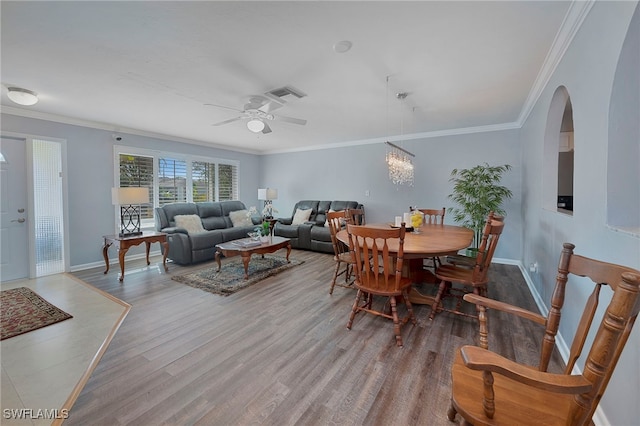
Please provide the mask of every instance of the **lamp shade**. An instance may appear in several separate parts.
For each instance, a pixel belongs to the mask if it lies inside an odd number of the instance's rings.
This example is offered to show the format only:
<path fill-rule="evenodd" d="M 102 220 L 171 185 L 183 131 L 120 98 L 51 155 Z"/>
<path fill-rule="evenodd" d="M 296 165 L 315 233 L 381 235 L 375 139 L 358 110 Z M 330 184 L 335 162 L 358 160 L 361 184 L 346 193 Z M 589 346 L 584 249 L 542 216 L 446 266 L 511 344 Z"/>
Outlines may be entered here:
<path fill-rule="evenodd" d="M 149 203 L 149 189 L 146 187 L 118 187 L 116 188 L 112 188 L 112 203 L 115 205 L 131 205 Z"/>
<path fill-rule="evenodd" d="M 261 200 L 273 200 L 277 199 L 278 193 L 277 194 L 277 189 L 271 188 L 266 188 L 262 189 L 258 189 L 258 199 Z"/>
<path fill-rule="evenodd" d="M 32 91 L 26 89 L 15 87 L 9 87 L 7 97 L 12 101 L 20 105 L 29 106 L 36 104 L 38 101 L 38 97 L 36 93 Z"/>

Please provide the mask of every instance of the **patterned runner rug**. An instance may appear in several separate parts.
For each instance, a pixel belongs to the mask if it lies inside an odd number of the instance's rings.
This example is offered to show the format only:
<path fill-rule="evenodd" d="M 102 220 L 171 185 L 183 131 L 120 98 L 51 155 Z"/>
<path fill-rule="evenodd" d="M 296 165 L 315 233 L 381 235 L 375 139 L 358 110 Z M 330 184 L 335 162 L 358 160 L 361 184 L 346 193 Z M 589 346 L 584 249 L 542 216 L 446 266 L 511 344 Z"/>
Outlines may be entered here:
<path fill-rule="evenodd" d="M 20 335 L 73 317 L 51 304 L 30 289 L 25 287 L 15 288 L 16 289 L 2 290 L 0 293 L 1 298 L 0 302 L 1 320 L 1 340 Z"/>
<path fill-rule="evenodd" d="M 172 280 L 209 292 L 225 296 L 232 294 L 240 289 L 245 288 L 262 280 L 270 276 L 275 275 L 285 270 L 303 263 L 303 261 L 290 259 L 292 263 L 287 263 L 286 259 L 282 257 L 267 255 L 263 258 L 259 255 L 254 255 L 249 262 L 248 272 L 249 276 L 247 280 L 244 279 L 244 267 L 240 257 L 234 257 L 229 262 L 223 263 L 220 272 L 217 272 L 217 264 L 211 267 L 194 272 L 182 275 L 176 275 L 172 276 Z"/>

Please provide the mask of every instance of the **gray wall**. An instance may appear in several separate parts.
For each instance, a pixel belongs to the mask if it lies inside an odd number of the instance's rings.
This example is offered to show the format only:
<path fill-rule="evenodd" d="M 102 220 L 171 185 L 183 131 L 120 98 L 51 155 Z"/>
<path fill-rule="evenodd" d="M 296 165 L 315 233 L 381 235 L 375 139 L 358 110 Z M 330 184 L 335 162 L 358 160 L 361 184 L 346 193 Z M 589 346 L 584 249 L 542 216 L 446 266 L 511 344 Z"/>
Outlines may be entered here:
<path fill-rule="evenodd" d="M 514 198 L 507 203 L 507 225 L 496 256 L 525 264 L 538 261 L 539 272 L 526 277 L 542 301 L 548 305 L 556 274 L 558 257 L 563 242 L 574 242 L 579 254 L 640 269 L 640 237 L 607 227 L 607 161 L 609 137 L 629 140 L 629 151 L 637 157 L 638 147 L 637 119 L 640 115 L 637 99 L 622 88 L 637 88 L 640 68 L 633 56 L 640 49 L 637 13 L 631 20 L 638 2 L 596 2 L 523 126 L 521 130 L 509 130 L 407 141 L 401 145 L 415 154 L 416 178 L 414 187 L 395 187 L 388 181 L 384 160 L 386 149 L 383 143 L 305 152 L 256 156 L 138 136 L 128 136 L 121 144 L 241 160 L 240 198 L 249 206 L 257 204 L 256 188 L 269 186 L 279 189 L 279 198 L 273 204 L 280 211 L 275 216 L 289 216 L 295 202 L 301 199 L 356 200 L 365 204 L 368 222 L 386 222 L 412 205 L 423 207 L 451 207 L 447 196 L 452 189 L 448 179 L 452 168 L 463 168 L 486 162 L 494 165 L 507 163 L 514 166 L 502 182 L 514 192 Z M 2 114 L 3 131 L 61 138 L 68 140 L 69 198 L 71 233 L 71 266 L 101 261 L 101 235 L 113 232 L 115 213 L 109 197 L 109 189 L 113 184 L 113 143 L 110 132 Z M 575 138 L 574 214 L 570 216 L 543 208 L 543 148 L 547 116 L 554 91 L 561 85 L 566 86 L 572 101 Z M 640 362 L 640 325 L 632 334 L 595 418 L 597 424 L 630 425 L 640 419 Z M 561 335 L 569 343 L 580 314 L 576 308 L 585 298 L 572 279 L 569 285 L 570 296 L 564 310 Z M 640 179 L 637 168 L 625 180 L 637 183 Z M 615 124 L 609 123 L 610 111 L 617 111 Z M 623 50 L 630 22 L 632 30 Z M 631 59 L 619 56 L 628 51 Z"/>
<path fill-rule="evenodd" d="M 114 184 L 114 169 L 113 148 L 114 144 L 178 153 L 236 160 L 240 161 L 240 199 L 248 205 L 257 205 L 257 193 L 259 169 L 259 156 L 148 137 L 118 133 L 123 137 L 123 141 L 115 142 L 112 137 L 113 132 L 48 121 L 2 114 L 2 131 L 62 139 L 67 140 L 67 173 L 69 225 L 70 264 L 72 268 L 103 261 L 102 252 L 102 236 L 115 233 L 115 223 L 116 211 L 111 202 L 111 188 Z M 130 250 L 131 255 L 142 253 L 142 247 L 135 247 Z M 117 255 L 112 248 L 110 255 L 111 260 L 117 259 Z"/>
<path fill-rule="evenodd" d="M 452 185 L 449 181 L 451 171 L 455 168 L 468 168 L 487 161 L 490 165 L 510 164 L 514 168 L 504 176 L 502 183 L 513 191 L 514 197 L 505 203 L 507 224 L 496 253 L 497 257 L 517 260 L 521 259 L 521 170 L 520 163 L 521 153 L 517 130 L 499 131 L 404 141 L 401 146 L 414 154 L 415 180 L 413 187 L 393 185 L 389 180 L 385 160 L 387 146 L 383 143 L 304 152 L 268 155 L 263 157 L 260 181 L 271 187 L 278 188 L 278 199 L 273 204 L 280 212 L 277 216 L 291 216 L 294 204 L 300 199 L 345 200 L 355 200 L 364 204 L 367 222 L 391 222 L 395 216 L 407 211 L 411 204 L 424 208 L 453 207 L 452 202 L 446 197 L 451 193 Z M 445 217 L 445 223 L 454 223 L 451 217 Z"/>
<path fill-rule="evenodd" d="M 637 2 L 596 2 L 537 102 L 535 107 L 521 130 L 523 153 L 523 189 L 524 251 L 522 261 L 525 266 L 537 260 L 540 270 L 530 277 L 539 295 L 548 306 L 555 281 L 559 253 L 563 242 L 575 243 L 578 254 L 640 269 L 640 237 L 620 232 L 607 226 L 607 154 L 609 143 L 609 111 L 615 107 L 618 111 L 625 111 L 626 129 L 638 126 L 639 107 L 621 94 L 629 89 L 619 90 L 618 95 L 611 97 L 620 53 Z M 540 175 L 545 163 L 543 147 L 547 117 L 554 92 L 561 85 L 566 86 L 572 102 L 575 143 L 574 184 L 574 211 L 572 216 L 543 208 L 543 181 Z M 596 418 L 596 424 L 628 425 L 637 424 L 640 417 L 640 361 L 640 327 L 636 327 L 628 341 L 615 372 L 600 405 L 604 417 Z M 578 285 L 580 280 L 570 280 L 568 287 L 569 294 L 565 305 L 560 333 L 569 345 L 581 313 L 577 308 L 587 297 Z M 625 69 L 619 73 L 638 80 L 640 73 L 637 62 L 620 62 Z M 637 190 L 640 177 L 636 168 L 635 173 L 626 174 L 627 188 Z M 637 38 L 639 21 L 637 13 L 632 23 L 634 38 L 631 50 L 640 48 Z M 638 134 L 627 133 L 623 137 L 634 145 L 637 165 Z"/>

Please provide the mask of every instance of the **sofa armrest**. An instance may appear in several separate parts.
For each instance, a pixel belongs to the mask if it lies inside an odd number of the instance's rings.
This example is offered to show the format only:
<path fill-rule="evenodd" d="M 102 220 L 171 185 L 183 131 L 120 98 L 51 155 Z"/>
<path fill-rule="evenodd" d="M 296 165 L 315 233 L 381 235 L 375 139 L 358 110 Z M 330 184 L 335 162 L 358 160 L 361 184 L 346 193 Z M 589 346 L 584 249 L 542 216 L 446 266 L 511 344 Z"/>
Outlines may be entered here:
<path fill-rule="evenodd" d="M 298 225 L 298 235 L 299 241 L 298 239 L 299 248 L 309 250 L 311 250 L 311 229 L 315 226 L 315 222 L 305 222 L 305 223 Z"/>
<path fill-rule="evenodd" d="M 169 247 L 168 258 L 178 264 L 187 265 L 192 263 L 192 249 L 191 238 L 185 230 L 181 228 L 165 228 L 162 232 L 166 232 L 165 230 L 171 230 L 171 232 L 167 232 Z"/>
<path fill-rule="evenodd" d="M 173 227 L 166 227 L 168 228 L 164 228 L 160 231 L 169 234 L 173 234 L 178 233 L 187 234 L 188 236 L 188 232 L 187 230 L 183 228 Z"/>

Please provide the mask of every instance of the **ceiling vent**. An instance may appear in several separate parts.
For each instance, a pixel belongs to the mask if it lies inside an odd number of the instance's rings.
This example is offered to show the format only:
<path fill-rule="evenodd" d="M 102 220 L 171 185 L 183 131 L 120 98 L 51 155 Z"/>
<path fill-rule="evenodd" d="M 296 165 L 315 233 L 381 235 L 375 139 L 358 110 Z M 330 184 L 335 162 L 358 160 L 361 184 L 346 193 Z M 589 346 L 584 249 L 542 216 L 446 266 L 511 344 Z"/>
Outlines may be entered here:
<path fill-rule="evenodd" d="M 292 95 L 298 98 L 306 97 L 306 94 L 298 89 L 291 86 L 284 86 L 284 87 L 272 90 L 267 93 L 279 98 L 282 98 L 288 95 Z"/>

